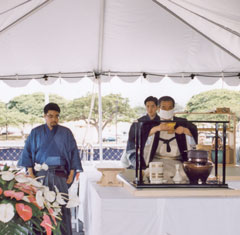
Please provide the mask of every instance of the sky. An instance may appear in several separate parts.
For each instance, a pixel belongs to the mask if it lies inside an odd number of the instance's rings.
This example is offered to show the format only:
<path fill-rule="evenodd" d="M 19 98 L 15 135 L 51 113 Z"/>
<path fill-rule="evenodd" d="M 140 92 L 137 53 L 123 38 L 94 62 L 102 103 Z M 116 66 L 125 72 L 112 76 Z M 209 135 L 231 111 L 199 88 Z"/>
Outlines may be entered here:
<path fill-rule="evenodd" d="M 101 91 L 103 96 L 111 93 L 120 93 L 124 97 L 130 98 L 129 99 L 131 107 L 138 106 L 142 106 L 145 98 L 151 95 L 155 96 L 158 98 L 164 95 L 168 95 L 173 97 L 178 104 L 184 107 L 191 97 L 202 92 L 214 89 L 219 89 L 224 88 L 234 90 L 240 90 L 240 87 L 236 86 L 231 87 L 226 84 L 220 79 L 213 85 L 204 85 L 196 79 L 193 80 L 187 84 L 179 84 L 174 82 L 168 78 L 164 78 L 161 82 L 155 83 L 151 83 L 143 79 L 139 79 L 135 82 L 129 83 L 124 82 L 116 78 L 106 83 L 102 83 L 101 87 Z M 69 83 L 63 80 L 58 80 L 51 85 L 40 85 L 37 81 L 33 80 L 25 87 L 11 87 L 6 84 L 2 81 L 0 81 L 0 101 L 7 102 L 14 97 L 23 94 L 31 94 L 35 92 L 43 92 L 61 95 L 65 98 L 70 100 L 76 98 L 86 95 L 87 93 L 98 92 L 98 85 L 93 83 L 89 78 L 83 78 L 82 80 L 76 83 Z"/>

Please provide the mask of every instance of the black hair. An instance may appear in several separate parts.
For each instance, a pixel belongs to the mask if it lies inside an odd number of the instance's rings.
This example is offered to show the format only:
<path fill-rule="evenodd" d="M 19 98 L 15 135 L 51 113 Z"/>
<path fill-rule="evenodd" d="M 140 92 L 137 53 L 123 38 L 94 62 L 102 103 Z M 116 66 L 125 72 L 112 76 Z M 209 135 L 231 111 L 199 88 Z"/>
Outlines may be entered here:
<path fill-rule="evenodd" d="M 160 106 L 162 101 L 172 101 L 173 105 L 174 108 L 175 106 L 175 101 L 172 97 L 168 96 L 163 96 L 161 97 L 160 97 L 158 101 L 158 105 Z"/>
<path fill-rule="evenodd" d="M 44 110 L 44 114 L 47 114 L 49 110 L 53 110 L 59 112 L 60 114 L 60 110 L 61 111 L 59 106 L 55 103 L 47 103 L 49 104 L 45 105 Z"/>
<path fill-rule="evenodd" d="M 158 99 L 156 97 L 151 96 L 147 97 L 144 101 L 145 106 L 147 102 L 151 101 L 155 103 L 157 107 L 158 105 Z"/>

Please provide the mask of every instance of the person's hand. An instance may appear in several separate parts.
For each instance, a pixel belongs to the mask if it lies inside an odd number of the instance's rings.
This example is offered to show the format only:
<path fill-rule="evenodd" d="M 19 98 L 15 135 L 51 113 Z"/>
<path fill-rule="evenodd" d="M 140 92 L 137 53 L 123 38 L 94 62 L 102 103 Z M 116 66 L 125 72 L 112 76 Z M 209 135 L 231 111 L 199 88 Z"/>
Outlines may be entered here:
<path fill-rule="evenodd" d="M 35 176 L 33 172 L 33 168 L 29 167 L 28 170 L 28 174 L 31 178 L 35 178 Z"/>
<path fill-rule="evenodd" d="M 67 184 L 71 184 L 73 182 L 74 176 L 74 170 L 70 170 L 70 174 L 69 174 L 66 182 Z"/>
<path fill-rule="evenodd" d="M 150 137 L 152 135 L 159 131 L 168 131 L 172 128 L 166 124 L 168 123 L 161 123 L 161 124 L 152 128 L 149 134 Z"/>
<path fill-rule="evenodd" d="M 66 182 L 67 184 L 71 184 L 73 181 L 73 176 L 74 175 L 70 174 L 69 175 Z"/>
<path fill-rule="evenodd" d="M 77 182 L 78 181 L 80 176 L 80 172 L 77 172 L 76 177 Z"/>
<path fill-rule="evenodd" d="M 32 178 L 35 178 L 35 175 L 34 174 L 30 174 L 28 175 Z"/>
<path fill-rule="evenodd" d="M 189 129 L 181 126 L 180 126 L 176 128 L 175 131 L 176 134 L 185 134 L 191 136 L 192 136 L 192 135 Z"/>

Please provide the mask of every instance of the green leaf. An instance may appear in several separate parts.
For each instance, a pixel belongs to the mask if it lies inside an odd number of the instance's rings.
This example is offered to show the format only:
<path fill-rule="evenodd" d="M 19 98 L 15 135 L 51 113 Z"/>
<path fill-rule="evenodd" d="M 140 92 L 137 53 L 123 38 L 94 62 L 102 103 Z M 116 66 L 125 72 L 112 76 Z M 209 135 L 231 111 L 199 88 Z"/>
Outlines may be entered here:
<path fill-rule="evenodd" d="M 11 180 L 13 181 L 10 181 L 7 188 L 9 189 L 7 190 L 12 190 L 14 185 L 16 181 L 15 180 Z"/>

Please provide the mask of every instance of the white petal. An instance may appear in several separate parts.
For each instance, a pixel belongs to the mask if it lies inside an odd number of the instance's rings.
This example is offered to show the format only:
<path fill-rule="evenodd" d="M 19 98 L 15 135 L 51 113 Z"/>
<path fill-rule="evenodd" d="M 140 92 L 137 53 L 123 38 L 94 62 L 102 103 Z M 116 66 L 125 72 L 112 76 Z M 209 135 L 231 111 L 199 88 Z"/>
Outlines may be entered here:
<path fill-rule="evenodd" d="M 37 191 L 36 196 L 36 201 L 37 203 L 40 207 L 44 207 L 44 198 L 41 191 L 39 191 L 41 190 Z"/>
<path fill-rule="evenodd" d="M 40 171 L 41 169 L 41 164 L 35 163 L 34 170 L 36 171 Z"/>
<path fill-rule="evenodd" d="M 24 196 L 22 199 L 23 201 L 31 203 L 30 202 L 30 201 L 27 196 Z"/>
<path fill-rule="evenodd" d="M 44 163 L 42 165 L 42 169 L 46 171 L 48 170 L 48 165 Z"/>
<path fill-rule="evenodd" d="M 56 197 L 56 193 L 54 191 L 50 191 L 46 190 L 44 193 L 44 195 L 45 199 L 49 201 L 49 202 L 53 202 L 54 201 Z"/>
<path fill-rule="evenodd" d="M 27 178 L 25 174 L 19 174 L 15 176 L 16 181 L 20 183 L 25 183 L 29 182 L 29 178 L 28 177 Z"/>
<path fill-rule="evenodd" d="M 61 205 L 65 205 L 66 203 L 63 199 L 61 195 L 61 193 L 57 193 L 56 201 Z"/>
<path fill-rule="evenodd" d="M 66 206 L 68 208 L 70 208 L 78 206 L 80 204 L 79 197 L 78 196 L 74 196 L 70 198 Z"/>
<path fill-rule="evenodd" d="M 4 223 L 6 223 L 10 221 L 14 216 L 14 208 L 12 204 L 10 203 L 6 203 L 8 204 L 0 204 L 0 212 L 1 210 L 0 217 L 0 221 Z"/>
<path fill-rule="evenodd" d="M 42 183 L 38 181 L 35 179 L 31 178 L 30 180 L 30 184 L 33 186 L 38 187 L 43 187 Z"/>
<path fill-rule="evenodd" d="M 14 177 L 15 176 L 14 173 L 7 171 L 3 171 L 2 174 L 2 176 L 1 176 L 3 180 L 7 181 L 11 181 Z"/>
<path fill-rule="evenodd" d="M 60 207 L 58 202 L 56 200 L 52 205 L 52 207 L 58 208 L 59 207 Z"/>

